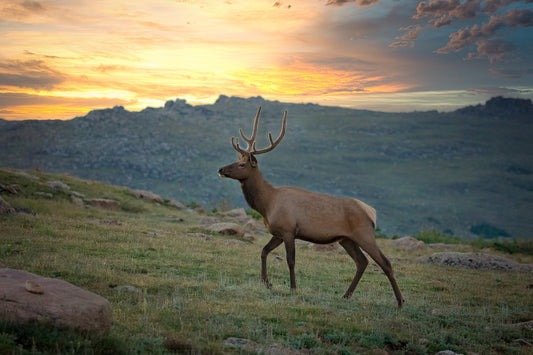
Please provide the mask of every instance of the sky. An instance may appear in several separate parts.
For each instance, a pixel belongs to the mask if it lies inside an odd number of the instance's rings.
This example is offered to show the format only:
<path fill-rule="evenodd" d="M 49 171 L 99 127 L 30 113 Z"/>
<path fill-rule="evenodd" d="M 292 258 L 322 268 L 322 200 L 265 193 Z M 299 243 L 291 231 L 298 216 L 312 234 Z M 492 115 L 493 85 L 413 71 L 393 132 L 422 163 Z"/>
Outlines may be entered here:
<path fill-rule="evenodd" d="M 211 104 L 221 95 L 245 97 L 260 96 L 268 100 L 299 103 L 309 103 L 393 112 L 402 112 L 431 110 L 450 111 L 460 107 L 482 103 L 494 96 L 533 99 L 533 0 L 291 0 L 271 1 L 228 0 L 224 1 L 151 0 L 2 0 L 0 4 L 0 118 L 11 120 L 36 119 L 68 119 L 87 114 L 91 110 L 119 105 L 136 112 L 146 107 L 162 107 L 167 100 L 184 99 L 191 104 Z"/>

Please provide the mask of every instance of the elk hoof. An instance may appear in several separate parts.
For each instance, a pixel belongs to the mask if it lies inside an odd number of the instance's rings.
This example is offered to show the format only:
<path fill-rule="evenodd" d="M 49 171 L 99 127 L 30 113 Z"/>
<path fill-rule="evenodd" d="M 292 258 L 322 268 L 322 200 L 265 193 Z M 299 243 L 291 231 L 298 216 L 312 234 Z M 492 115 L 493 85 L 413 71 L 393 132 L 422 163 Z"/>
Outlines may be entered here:
<path fill-rule="evenodd" d="M 348 299 L 351 298 L 352 294 L 353 293 L 347 293 L 349 292 L 345 293 L 343 297 L 344 299 Z"/>
<path fill-rule="evenodd" d="M 272 288 L 272 284 L 267 280 L 263 280 L 263 282 L 267 289 L 271 289 Z"/>

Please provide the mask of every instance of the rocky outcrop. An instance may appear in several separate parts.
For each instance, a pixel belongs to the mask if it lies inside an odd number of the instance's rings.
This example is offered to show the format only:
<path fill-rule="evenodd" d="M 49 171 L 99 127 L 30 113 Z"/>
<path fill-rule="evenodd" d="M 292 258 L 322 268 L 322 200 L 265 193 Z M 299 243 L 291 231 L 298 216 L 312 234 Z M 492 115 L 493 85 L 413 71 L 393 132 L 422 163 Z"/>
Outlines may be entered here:
<path fill-rule="evenodd" d="M 19 324 L 25 324 L 35 322 L 49 324 L 54 326 L 72 328 L 82 331 L 94 332 L 100 334 L 107 334 L 111 328 L 112 314 L 110 303 L 103 297 L 75 286 L 63 280 L 43 277 L 25 271 L 6 268 L 1 268 L 0 273 L 0 318 Z"/>
<path fill-rule="evenodd" d="M 436 253 L 424 258 L 427 262 L 440 265 L 452 266 L 466 268 L 484 270 L 500 270 L 526 272 L 533 272 L 533 264 L 521 264 L 509 259 L 493 255 L 478 253 L 441 252 L 443 253 Z"/>

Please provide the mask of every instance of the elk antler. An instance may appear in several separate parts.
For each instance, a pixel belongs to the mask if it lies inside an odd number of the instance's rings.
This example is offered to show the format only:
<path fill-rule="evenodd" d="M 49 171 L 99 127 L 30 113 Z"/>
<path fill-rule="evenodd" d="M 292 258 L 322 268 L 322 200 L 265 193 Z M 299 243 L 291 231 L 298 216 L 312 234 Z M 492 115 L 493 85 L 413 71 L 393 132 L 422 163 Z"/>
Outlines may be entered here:
<path fill-rule="evenodd" d="M 282 127 L 278 138 L 274 141 L 270 132 L 268 133 L 268 137 L 270 142 L 270 146 L 266 148 L 257 150 L 255 146 L 256 142 L 255 143 L 257 132 L 258 124 L 262 109 L 260 105 L 255 118 L 251 137 L 248 139 L 240 128 L 239 131 L 243 139 L 247 144 L 246 150 L 241 148 L 238 142 L 238 138 L 232 137 L 231 141 L 233 146 L 235 150 L 242 154 L 250 154 L 255 155 L 264 153 L 268 152 L 272 150 L 279 144 L 283 137 L 285 133 L 286 129 L 286 122 L 287 112 L 285 109 L 282 123 Z"/>

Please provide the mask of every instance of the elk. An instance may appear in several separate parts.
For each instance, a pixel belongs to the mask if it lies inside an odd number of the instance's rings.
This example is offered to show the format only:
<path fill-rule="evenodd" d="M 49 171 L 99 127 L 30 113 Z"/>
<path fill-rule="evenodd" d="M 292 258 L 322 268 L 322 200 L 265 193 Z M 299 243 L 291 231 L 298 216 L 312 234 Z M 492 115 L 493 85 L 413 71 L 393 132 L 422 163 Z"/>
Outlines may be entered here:
<path fill-rule="evenodd" d="M 236 162 L 219 169 L 219 176 L 239 180 L 245 198 L 250 207 L 260 213 L 264 217 L 264 222 L 272 237 L 262 250 L 261 257 L 262 266 L 261 270 L 262 280 L 268 288 L 272 287 L 267 275 L 267 255 L 284 242 L 286 253 L 286 258 L 290 275 L 290 286 L 292 290 L 296 289 L 295 270 L 295 238 L 318 244 L 326 244 L 338 242 L 355 262 L 357 270 L 352 282 L 343 297 L 350 299 L 368 264 L 368 260 L 362 250 L 366 252 L 381 268 L 390 281 L 399 307 L 403 306 L 404 300 L 393 273 L 391 263 L 381 251 L 375 240 L 376 212 L 374 208 L 354 198 L 343 198 L 310 192 L 294 187 L 274 187 L 264 179 L 255 156 L 272 151 L 280 142 L 286 133 L 287 119 L 287 110 L 284 113 L 280 135 L 274 140 L 270 131 L 267 135 L 271 145 L 262 149 L 256 149 L 256 138 L 259 119 L 261 114 L 261 107 L 259 107 L 254 122 L 250 139 L 239 129 L 241 137 L 247 144 L 246 149 L 241 148 L 238 138 L 232 136 L 231 143 L 239 158 Z"/>

